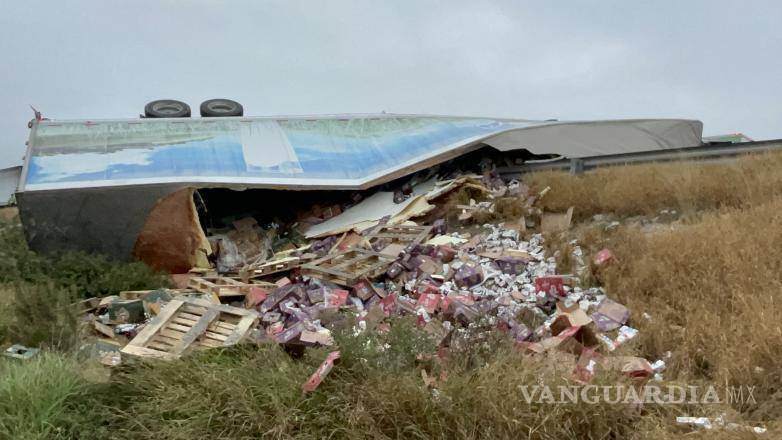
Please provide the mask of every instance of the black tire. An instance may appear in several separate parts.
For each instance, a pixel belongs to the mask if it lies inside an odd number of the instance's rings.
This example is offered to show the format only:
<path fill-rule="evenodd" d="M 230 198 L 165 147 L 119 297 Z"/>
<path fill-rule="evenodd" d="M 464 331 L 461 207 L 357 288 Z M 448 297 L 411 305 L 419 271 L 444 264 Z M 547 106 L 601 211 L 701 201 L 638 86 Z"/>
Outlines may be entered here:
<path fill-rule="evenodd" d="M 220 117 L 243 116 L 243 106 L 239 103 L 235 101 L 227 99 L 211 99 L 203 102 L 200 106 L 200 115 L 203 117 Z"/>
<path fill-rule="evenodd" d="M 172 118 L 191 117 L 191 110 L 188 104 L 180 101 L 164 99 L 150 102 L 145 106 L 144 113 L 147 118 Z"/>

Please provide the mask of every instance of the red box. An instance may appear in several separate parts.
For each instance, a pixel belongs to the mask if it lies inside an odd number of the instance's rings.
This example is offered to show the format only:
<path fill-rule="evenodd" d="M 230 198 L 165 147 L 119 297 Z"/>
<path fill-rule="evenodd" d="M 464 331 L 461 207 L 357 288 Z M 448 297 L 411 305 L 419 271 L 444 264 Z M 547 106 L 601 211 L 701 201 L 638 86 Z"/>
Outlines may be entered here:
<path fill-rule="evenodd" d="M 345 305 L 346 303 L 349 292 L 343 289 L 333 289 L 326 293 L 326 301 L 328 305 L 337 307 Z"/>
<path fill-rule="evenodd" d="M 550 296 L 559 297 L 565 297 L 566 293 L 564 289 L 564 285 L 562 277 L 558 276 L 545 276 L 536 278 L 535 283 L 536 292 L 544 292 Z"/>
<path fill-rule="evenodd" d="M 441 294 L 432 294 L 426 293 L 420 295 L 417 302 L 417 305 L 422 307 L 430 314 L 434 313 L 441 299 Z"/>

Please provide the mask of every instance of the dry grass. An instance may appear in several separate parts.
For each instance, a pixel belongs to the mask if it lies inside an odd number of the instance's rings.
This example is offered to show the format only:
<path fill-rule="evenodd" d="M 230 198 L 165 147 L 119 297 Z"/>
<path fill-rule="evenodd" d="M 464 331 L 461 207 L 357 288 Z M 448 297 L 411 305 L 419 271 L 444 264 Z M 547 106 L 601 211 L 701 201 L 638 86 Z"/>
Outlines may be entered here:
<path fill-rule="evenodd" d="M 669 375 L 681 380 L 705 380 L 719 384 L 757 386 L 759 402 L 769 400 L 778 390 L 782 372 L 782 330 L 779 319 L 782 314 L 782 206 L 782 199 L 742 210 L 732 208 L 704 215 L 699 222 L 660 232 L 645 233 L 636 228 L 620 230 L 607 241 L 621 263 L 606 270 L 602 278 L 609 292 L 624 302 L 635 312 L 634 318 L 642 333 L 640 349 L 643 355 L 656 359 L 669 349 L 675 354 Z M 764 409 L 773 411 L 763 418 L 782 416 L 782 402 Z M 753 414 L 761 408 L 751 406 L 737 409 Z M 641 319 L 640 314 L 645 311 L 652 316 L 651 320 Z"/>
<path fill-rule="evenodd" d="M 577 177 L 561 172 L 538 172 L 525 177 L 525 182 L 534 188 L 540 189 L 550 186 L 551 190 L 542 200 L 543 207 L 553 211 L 564 211 L 570 206 L 576 206 L 575 216 L 582 219 L 597 214 L 610 212 L 621 216 L 653 214 L 662 209 L 674 207 L 686 213 L 722 207 L 739 207 L 754 206 L 770 201 L 782 194 L 782 153 L 769 153 L 744 156 L 734 161 L 704 163 L 682 162 L 628 166 L 598 169 Z"/>
<path fill-rule="evenodd" d="M 568 253 L 567 240 L 576 236 L 589 255 L 604 247 L 612 249 L 619 262 L 599 272 L 597 277 L 611 296 L 626 304 L 632 311 L 632 323 L 642 332 L 634 348 L 637 354 L 655 360 L 671 350 L 673 356 L 665 373 L 666 379 L 685 384 L 754 387 L 755 403 L 713 406 L 700 409 L 714 414 L 725 411 L 733 421 L 770 426 L 778 430 L 782 411 L 782 356 L 782 328 L 780 321 L 782 310 L 782 153 L 746 156 L 734 162 L 702 164 L 659 164 L 598 170 L 579 177 L 558 173 L 540 173 L 528 177 L 527 182 L 539 187 L 552 186 L 544 201 L 546 207 L 553 211 L 573 206 L 582 221 L 596 214 L 612 214 L 618 218 L 636 215 L 653 215 L 663 209 L 673 208 L 685 213 L 683 220 L 673 225 L 650 229 L 625 225 L 607 232 L 604 224 L 583 223 L 575 227 L 569 236 L 552 237 L 551 245 L 563 255 Z M 669 418 L 648 417 L 642 438 L 676 438 L 690 431 L 673 426 Z M 686 436 L 692 438 L 740 438 L 747 434 L 712 432 Z M 652 319 L 642 318 L 645 311 Z"/>

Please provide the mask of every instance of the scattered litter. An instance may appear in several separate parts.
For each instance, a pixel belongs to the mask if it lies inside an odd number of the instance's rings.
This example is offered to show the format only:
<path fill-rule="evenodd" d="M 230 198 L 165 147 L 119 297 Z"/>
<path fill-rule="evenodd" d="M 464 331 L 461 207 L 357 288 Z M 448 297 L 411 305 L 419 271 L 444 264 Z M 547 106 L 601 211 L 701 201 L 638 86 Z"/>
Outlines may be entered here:
<path fill-rule="evenodd" d="M 614 261 L 615 261 L 615 257 L 610 249 L 603 249 L 596 253 L 593 261 L 596 266 L 604 266 Z"/>
<path fill-rule="evenodd" d="M 32 348 L 28 347 L 18 344 L 14 344 L 6 349 L 3 354 L 4 356 L 17 359 L 26 360 L 30 359 L 39 353 L 41 351 L 37 348 Z"/>
<path fill-rule="evenodd" d="M 557 267 L 555 255 L 546 254 L 545 239 L 561 237 L 572 226 L 573 207 L 562 213 L 544 213 L 536 203 L 552 189 L 536 191 L 516 181 L 506 184 L 488 169 L 483 176 L 467 175 L 438 180 L 429 175 L 365 196 L 353 197 L 345 204 L 313 205 L 308 212 L 298 214 L 294 223 L 275 220 L 262 226 L 252 217 L 242 216 L 221 222 L 230 227 L 211 231 L 210 267 L 200 267 L 177 277 L 177 289 L 121 292 L 118 296 L 78 303 L 79 312 L 86 314 L 97 339 L 94 357 L 107 366 L 117 366 L 134 357 L 174 360 L 194 350 L 231 346 L 240 343 L 278 343 L 294 354 L 313 346 L 334 348 L 301 389 L 306 393 L 315 392 L 341 355 L 332 332 L 349 323 L 348 334 L 385 333 L 392 329 L 394 315 L 409 315 L 437 348 L 437 353 L 419 353 L 423 357 L 442 359 L 467 344 L 483 344 L 483 335 L 499 328 L 524 355 L 556 357 L 559 363 L 572 366 L 571 380 L 586 385 L 603 369 L 617 371 L 635 381 L 661 377 L 666 365 L 663 359 L 651 363 L 644 358 L 616 355 L 617 349 L 639 335 L 631 325 L 630 309 L 610 298 L 601 288 L 582 285 L 588 271 L 614 263 L 613 252 L 605 248 L 590 258 L 576 241 L 571 241 L 570 267 Z M 448 372 L 437 369 L 421 370 L 423 384 L 435 394 Z"/>
<path fill-rule="evenodd" d="M 723 416 L 719 416 L 715 418 L 700 417 L 678 416 L 675 421 L 680 424 L 693 426 L 699 428 L 708 430 L 715 429 L 723 429 L 733 431 L 741 430 L 750 431 L 757 434 L 763 434 L 768 430 L 764 427 L 755 426 L 754 427 L 725 422 Z"/>
<path fill-rule="evenodd" d="M 326 358 L 323 362 L 302 387 L 303 391 L 305 394 L 316 390 L 323 380 L 329 373 L 332 369 L 336 360 L 340 358 L 340 351 L 335 351 L 328 354 Z"/>
<path fill-rule="evenodd" d="M 571 224 L 574 208 L 570 207 L 565 213 L 544 213 L 541 217 L 541 224 L 540 228 L 542 233 L 556 233 L 565 231 L 569 229 Z"/>

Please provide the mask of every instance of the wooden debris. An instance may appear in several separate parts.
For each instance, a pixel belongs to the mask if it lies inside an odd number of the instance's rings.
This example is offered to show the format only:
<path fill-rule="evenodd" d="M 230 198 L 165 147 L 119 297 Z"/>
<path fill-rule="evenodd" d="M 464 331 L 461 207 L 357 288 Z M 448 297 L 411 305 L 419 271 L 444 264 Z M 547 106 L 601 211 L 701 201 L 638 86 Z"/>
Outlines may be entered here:
<path fill-rule="evenodd" d="M 240 275 L 242 279 L 246 281 L 251 278 L 264 276 L 289 270 L 297 267 L 304 262 L 312 258 L 314 254 L 304 253 L 310 248 L 310 244 L 301 247 L 275 253 L 273 257 L 268 260 L 260 258 L 242 268 Z M 300 254 L 298 256 L 293 254 Z"/>
<path fill-rule="evenodd" d="M 373 249 L 377 243 L 381 242 L 385 244 L 384 248 L 389 244 L 399 244 L 405 247 L 420 244 L 431 236 L 432 226 L 404 225 L 386 225 L 377 226 L 371 233 L 366 235 L 366 238 Z"/>
<path fill-rule="evenodd" d="M 507 258 L 521 258 L 529 260 L 534 260 L 533 256 L 527 252 L 521 250 L 505 248 L 504 249 L 494 250 L 489 250 L 477 253 L 479 256 L 496 260 L 496 259 Z"/>
<path fill-rule="evenodd" d="M 451 235 L 439 235 L 432 238 L 425 242 L 425 244 L 438 246 L 441 245 L 446 245 L 457 246 L 462 244 L 468 241 L 468 240 L 460 237 L 456 237 Z"/>
<path fill-rule="evenodd" d="M 190 279 L 190 288 L 199 292 L 210 294 L 219 304 L 219 298 L 230 297 L 245 296 L 253 286 L 253 284 L 243 283 L 232 278 L 228 277 L 194 277 Z"/>
<path fill-rule="evenodd" d="M 84 300 L 83 300 L 73 304 L 76 311 L 79 315 L 91 312 L 98 308 L 100 304 L 100 298 L 89 298 Z"/>
<path fill-rule="evenodd" d="M 233 345 L 241 341 L 260 317 L 257 312 L 223 305 L 218 305 L 202 300 L 172 300 L 125 347 L 121 349 L 122 354 L 171 360 L 178 358 L 192 347 L 221 347 Z"/>
<path fill-rule="evenodd" d="M 265 281 L 253 280 L 249 281 L 254 287 L 258 287 L 264 289 L 274 289 L 280 286 L 277 285 L 277 284 Z"/>
<path fill-rule="evenodd" d="M 480 212 L 487 213 L 491 214 L 495 212 L 495 204 L 490 202 L 483 202 L 477 203 L 474 199 L 470 199 L 470 205 L 457 204 L 456 208 L 462 211 L 458 214 L 458 220 L 463 221 L 471 220 L 475 214 Z"/>
<path fill-rule="evenodd" d="M 352 248 L 343 252 L 323 257 L 306 264 L 301 267 L 303 274 L 333 282 L 345 286 L 351 286 L 363 278 L 372 279 L 384 273 L 388 265 L 395 259 L 383 254 L 358 248 Z"/>
<path fill-rule="evenodd" d="M 380 253 L 386 255 L 390 257 L 395 258 L 401 253 L 405 250 L 406 246 L 396 243 L 392 243 L 379 250 Z"/>
<path fill-rule="evenodd" d="M 293 269 L 299 266 L 301 261 L 299 257 L 290 256 L 272 260 L 261 264 L 256 265 L 252 265 L 242 270 L 241 275 L 243 279 L 247 279 L 255 277 L 261 277 Z"/>
<path fill-rule="evenodd" d="M 159 291 L 161 289 L 157 289 L 153 290 L 149 290 L 127 291 L 122 291 L 118 293 L 119 298 L 127 300 L 138 299 L 144 300 L 151 293 Z M 169 292 L 176 294 L 192 293 L 195 290 L 191 288 L 183 288 L 181 289 L 165 289 Z"/>
<path fill-rule="evenodd" d="M 345 233 L 344 233 L 332 247 L 328 253 L 333 253 L 345 250 L 352 247 L 368 247 L 370 246 L 366 238 L 354 232 L 350 231 Z"/>
<path fill-rule="evenodd" d="M 111 339 L 115 339 L 116 336 L 112 327 L 109 326 L 102 323 L 96 319 L 93 321 L 93 325 L 96 331 Z"/>

